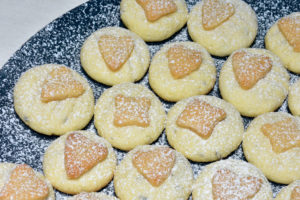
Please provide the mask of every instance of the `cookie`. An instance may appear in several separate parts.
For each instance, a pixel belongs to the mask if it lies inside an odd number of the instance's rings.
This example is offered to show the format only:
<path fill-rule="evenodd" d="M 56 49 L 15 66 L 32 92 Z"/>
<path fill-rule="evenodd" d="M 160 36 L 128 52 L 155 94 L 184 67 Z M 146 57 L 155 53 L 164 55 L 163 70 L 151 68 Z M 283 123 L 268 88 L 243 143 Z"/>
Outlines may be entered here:
<path fill-rule="evenodd" d="M 169 110 L 167 119 L 166 132 L 167 138 L 170 145 L 180 152 L 187 158 L 196 162 L 208 162 L 217 160 L 225 157 L 228 155 L 238 147 L 242 140 L 244 130 L 242 118 L 237 110 L 230 104 L 214 96 L 195 96 L 179 101 Z"/>
<path fill-rule="evenodd" d="M 285 67 L 289 70 L 295 73 L 300 73 L 300 12 L 295 12 L 280 19 L 269 29 L 266 35 L 265 40 L 265 44 L 267 49 L 271 51 L 279 57 L 282 61 Z"/>
<path fill-rule="evenodd" d="M 35 200 L 55 200 L 55 195 L 52 187 L 48 180 L 46 180 L 44 176 L 40 173 L 35 171 L 29 166 L 25 164 L 1 163 L 0 164 L 0 200 L 11 200 L 9 199 L 17 200 L 28 200 L 26 199 Z"/>
<path fill-rule="evenodd" d="M 120 11 L 121 18 L 126 27 L 137 34 L 146 41 L 149 42 L 161 41 L 168 38 L 183 27 L 187 21 L 188 15 L 188 10 L 186 4 L 184 0 L 121 0 Z"/>
<path fill-rule="evenodd" d="M 68 200 L 117 200 L 119 199 L 112 196 L 106 195 L 105 193 L 97 192 L 98 193 L 94 192 L 90 193 L 82 192 L 84 193 L 81 193 L 72 197 L 68 198 Z"/>
<path fill-rule="evenodd" d="M 283 66 L 279 58 L 268 50 L 260 49 L 241 49 L 234 52 L 227 60 L 224 64 L 220 72 L 219 84 L 220 92 L 224 100 L 225 100 L 234 105 L 241 114 L 245 116 L 254 117 L 264 113 L 276 110 L 277 108 L 281 106 L 288 93 L 289 81 L 289 74 Z"/>
<path fill-rule="evenodd" d="M 300 79 L 297 80 L 299 81 L 297 81 L 290 86 L 289 91 L 288 102 L 288 106 L 290 110 L 293 115 L 300 116 L 300 103 L 299 105 L 300 99 Z"/>
<path fill-rule="evenodd" d="M 108 89 L 101 95 L 96 104 L 94 122 L 99 135 L 100 135 L 106 139 L 116 148 L 127 151 L 132 149 L 138 145 L 149 144 L 156 140 L 164 129 L 166 116 L 163 105 L 159 100 L 149 89 L 142 85 L 130 83 L 124 83 L 112 87 Z"/>
<path fill-rule="evenodd" d="M 282 189 L 281 190 L 277 195 L 275 199 L 276 200 L 299 200 L 300 198 L 300 180 L 299 180 L 294 181 L 294 182 L 287 186 Z"/>
<path fill-rule="evenodd" d="M 231 159 L 223 160 L 207 165 L 200 173 L 197 178 L 193 187 L 192 195 L 194 200 L 217 200 L 222 199 L 227 200 L 231 199 L 238 200 L 243 200 L 247 199 L 256 200 L 272 200 L 272 192 L 271 187 L 269 183 L 260 170 L 254 166 L 244 161 Z"/>
<path fill-rule="evenodd" d="M 37 132 L 48 135 L 62 135 L 69 131 L 78 130 L 85 127 L 93 116 L 94 104 L 94 98 L 92 90 L 85 78 L 84 78 L 76 72 L 62 65 L 50 64 L 39 66 L 30 69 L 24 73 L 22 75 L 16 84 L 14 90 L 14 107 L 16 112 L 24 123 Z"/>
<path fill-rule="evenodd" d="M 225 56 L 229 55 L 234 51 L 241 48 L 249 47 L 255 38 L 258 28 L 256 14 L 248 4 L 241 0 L 227 0 L 226 2 L 219 0 L 203 0 L 195 5 L 189 16 L 187 24 L 189 33 L 192 39 L 206 48 L 209 53 L 216 56 Z"/>
<path fill-rule="evenodd" d="M 47 178 L 56 189 L 65 193 L 72 194 L 77 194 L 83 192 L 91 192 L 98 191 L 109 183 L 113 176 L 116 164 L 116 156 L 110 144 L 104 139 L 91 132 L 85 131 L 76 131 L 74 132 L 70 132 L 56 139 L 46 150 L 43 160 L 43 167 L 45 175 Z"/>
<path fill-rule="evenodd" d="M 152 60 L 149 70 L 149 82 L 152 89 L 162 98 L 168 101 L 178 101 L 184 98 L 207 93 L 213 88 L 216 78 L 216 68 L 213 60 L 206 50 L 199 44 L 191 42 L 177 42 L 165 45 L 157 52 Z"/>
<path fill-rule="evenodd" d="M 134 82 L 140 80 L 144 75 L 149 67 L 150 59 L 149 49 L 143 40 L 136 34 L 126 29 L 118 27 L 107 27 L 98 30 L 89 36 L 85 41 L 81 49 L 80 57 L 82 66 L 89 76 L 99 82 L 108 85 L 114 85 L 126 82 Z"/>
<path fill-rule="evenodd" d="M 262 171 L 269 180 L 279 183 L 288 184 L 300 178 L 300 118 L 291 115 L 283 112 L 270 112 L 256 117 L 249 125 L 243 139 L 243 148 L 246 159 L 257 167 L 262 170 Z"/>
<path fill-rule="evenodd" d="M 138 146 L 128 153 L 117 167 L 115 174 L 114 183 L 115 191 L 118 197 L 123 200 L 140 199 L 154 200 L 158 199 L 162 200 L 175 199 L 187 199 L 191 193 L 193 180 L 193 174 L 192 169 L 187 159 L 180 153 L 166 146 L 156 146 L 144 145 L 142 146 Z"/>

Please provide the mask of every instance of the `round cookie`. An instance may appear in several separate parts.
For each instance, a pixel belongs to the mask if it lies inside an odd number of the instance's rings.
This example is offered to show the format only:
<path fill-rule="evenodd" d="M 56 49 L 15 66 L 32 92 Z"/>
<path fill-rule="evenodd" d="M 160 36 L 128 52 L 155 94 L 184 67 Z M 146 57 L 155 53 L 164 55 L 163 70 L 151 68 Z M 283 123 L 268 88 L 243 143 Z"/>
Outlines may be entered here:
<path fill-rule="evenodd" d="M 51 185 L 47 179 L 40 173 L 33 170 L 32 168 L 25 164 L 1 163 L 0 164 L 0 199 L 38 199 L 51 200 L 55 200 L 55 194 Z"/>
<path fill-rule="evenodd" d="M 24 73 L 22 75 L 16 84 L 14 90 L 14 107 L 16 112 L 25 124 L 37 132 L 48 135 L 62 135 L 69 131 L 78 130 L 85 127 L 93 116 L 94 104 L 94 99 L 93 92 L 86 79 L 84 78 L 76 72 L 62 65 L 52 64 L 45 64 L 47 65 L 38 66 L 30 69 Z"/>
<path fill-rule="evenodd" d="M 149 89 L 142 85 L 130 83 L 124 83 L 112 87 L 108 89 L 101 95 L 96 104 L 94 122 L 98 132 L 101 136 L 105 138 L 116 148 L 127 151 L 132 149 L 138 145 L 149 144 L 156 140 L 164 129 L 166 116 L 163 105 L 159 100 Z"/>
<path fill-rule="evenodd" d="M 98 30 L 89 36 L 85 41 L 81 49 L 80 57 L 82 66 L 89 76 L 99 82 L 108 85 L 114 85 L 126 82 L 134 82 L 140 80 L 144 75 L 149 67 L 150 57 L 149 49 L 143 40 L 136 34 L 126 29 L 118 27 L 107 27 Z"/>
<path fill-rule="evenodd" d="M 157 199 L 163 200 L 174 199 L 188 199 L 192 189 L 193 177 L 192 169 L 187 159 L 180 153 L 166 146 L 155 146 L 146 145 L 142 146 L 139 146 L 128 153 L 117 167 L 115 174 L 114 183 L 115 190 L 118 197 L 123 200 L 140 199 L 156 200 Z M 155 183 L 161 183 L 158 185 L 152 185 Z M 173 161 L 172 165 L 169 164 Z"/>
<path fill-rule="evenodd" d="M 267 112 L 273 111 L 279 107 L 282 104 L 288 93 L 289 81 L 289 74 L 283 66 L 279 58 L 268 50 L 260 49 L 242 49 L 233 53 L 224 64 L 220 72 L 219 84 L 220 92 L 224 100 L 225 100 L 233 104 L 240 113 L 245 116 L 254 117 Z"/>
<path fill-rule="evenodd" d="M 275 199 L 276 200 L 298 200 L 300 196 L 300 180 L 297 180 L 282 189 L 277 195 Z"/>
<path fill-rule="evenodd" d="M 300 31 L 300 12 L 295 12 L 278 20 L 268 31 L 265 38 L 265 44 L 267 49 L 271 51 L 279 57 L 282 61 L 285 67 L 289 70 L 295 73 L 300 73 L 300 41 L 299 37 Z M 291 19 L 296 19 L 292 26 L 284 24 Z M 288 34 L 286 38 L 286 33 Z M 294 26 L 294 29 L 291 27 Z"/>
<path fill-rule="evenodd" d="M 218 0 L 205 0 L 196 4 L 196 5 L 191 12 L 187 24 L 189 33 L 192 39 L 206 48 L 210 54 L 218 56 L 225 56 L 229 55 L 234 51 L 241 48 L 249 47 L 255 38 L 258 28 L 256 14 L 248 4 L 241 0 L 228 0 L 225 2 Z M 205 12 L 203 13 L 204 8 Z"/>
<path fill-rule="evenodd" d="M 300 99 L 300 79 L 297 79 L 299 80 L 292 85 L 291 85 L 289 89 L 288 104 L 290 110 L 293 115 L 300 116 L 300 103 L 299 105 Z"/>
<path fill-rule="evenodd" d="M 216 69 L 213 60 L 206 50 L 199 44 L 191 42 L 177 42 L 165 45 L 157 52 L 152 60 L 149 70 L 149 82 L 152 89 L 162 98 L 168 101 L 177 101 L 189 97 L 208 93 L 214 86 L 216 78 Z"/>
<path fill-rule="evenodd" d="M 257 167 L 262 170 L 262 171 L 268 179 L 278 183 L 288 184 L 300 178 L 300 118 L 294 117 L 288 113 L 278 112 L 270 112 L 256 117 L 249 125 L 243 139 L 243 148 L 246 159 Z"/>
<path fill-rule="evenodd" d="M 167 119 L 166 132 L 167 138 L 170 145 L 180 152 L 187 158 L 196 162 L 208 162 L 217 160 L 225 157 L 228 155 L 238 147 L 242 140 L 244 130 L 242 118 L 237 110 L 230 104 L 214 96 L 197 96 L 182 100 L 176 103 L 169 111 Z M 192 113 L 196 115 L 191 115 Z"/>
<path fill-rule="evenodd" d="M 188 10 L 186 4 L 184 0 L 155 0 L 157 1 L 150 0 L 146 1 L 138 0 L 121 0 L 120 11 L 121 18 L 126 27 L 137 34 L 146 41 L 149 42 L 161 41 L 168 38 L 184 26 L 188 18 Z M 147 7 L 154 10 L 147 10 L 149 18 L 149 20 L 146 16 L 145 11 L 143 7 Z M 142 8 L 142 4 L 145 4 Z M 156 13 L 159 16 L 155 16 Z M 141 5 L 138 2 L 142 3 Z"/>
<path fill-rule="evenodd" d="M 68 200 L 118 200 L 118 198 L 111 196 L 104 194 L 106 193 L 99 192 L 95 193 L 97 192 L 88 193 L 85 192 L 81 193 L 72 197 L 68 198 Z"/>
<path fill-rule="evenodd" d="M 264 176 L 261 171 L 254 166 L 244 161 L 231 159 L 223 160 L 207 165 L 201 172 L 198 176 L 193 187 L 193 193 L 192 191 L 193 200 L 203 200 L 226 199 L 240 199 L 263 200 L 272 200 L 272 192 L 271 187 L 268 181 Z"/>
<path fill-rule="evenodd" d="M 70 194 L 77 194 L 83 192 L 91 192 L 98 191 L 109 183 L 113 177 L 114 172 L 116 165 L 116 157 L 112 147 L 104 138 L 102 138 L 91 132 L 85 131 L 77 131 L 68 133 L 56 139 L 46 150 L 43 160 L 43 169 L 46 177 L 57 190 Z"/>

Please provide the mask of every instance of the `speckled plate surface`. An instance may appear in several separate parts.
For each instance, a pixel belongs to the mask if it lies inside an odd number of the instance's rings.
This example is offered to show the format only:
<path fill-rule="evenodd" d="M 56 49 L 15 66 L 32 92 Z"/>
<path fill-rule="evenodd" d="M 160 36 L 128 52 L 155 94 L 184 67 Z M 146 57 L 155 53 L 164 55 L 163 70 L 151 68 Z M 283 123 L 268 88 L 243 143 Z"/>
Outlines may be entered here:
<path fill-rule="evenodd" d="M 102 92 L 108 87 L 98 83 L 89 78 L 80 65 L 80 49 L 84 41 L 91 33 L 100 28 L 108 26 L 119 26 L 124 27 L 120 19 L 119 0 L 92 0 L 74 9 L 52 22 L 37 33 L 26 42 L 9 60 L 0 71 L 0 162 L 26 163 L 33 167 L 38 171 L 42 171 L 42 161 L 43 155 L 47 147 L 57 136 L 46 136 L 36 133 L 23 123 L 16 114 L 13 107 L 13 89 L 15 84 L 23 72 L 34 66 L 49 63 L 63 64 L 72 68 L 87 78 L 94 92 L 95 98 L 98 99 Z M 274 0 L 270 1 L 246 0 L 252 7 L 257 15 L 259 27 L 258 34 L 252 46 L 256 48 L 264 48 L 264 37 L 267 31 L 276 20 L 292 12 L 300 11 L 300 5 L 298 0 Z M 169 39 L 163 42 L 157 43 L 148 43 L 152 56 L 158 51 L 163 44 L 176 41 L 191 41 L 186 26 Z M 241 147 L 240 147 L 228 157 L 245 160 Z M 195 177 L 206 164 L 202 163 L 192 163 Z M 226 58 L 213 57 L 219 71 Z M 102 191 L 108 194 L 114 194 L 113 184 L 112 182 Z M 154 144 L 167 144 L 165 132 Z M 272 188 L 275 196 L 283 185 L 272 183 Z M 200 0 L 186 0 L 189 10 Z M 218 81 L 210 95 L 219 96 Z M 67 195 L 56 191 L 56 195 L 57 199 L 64 199 Z M 87 129 L 96 132 L 94 125 L 92 120 L 86 128 Z M 139 83 L 149 87 L 147 75 Z M 121 161 L 125 153 L 117 150 L 118 160 Z M 286 100 L 279 110 L 288 112 Z M 290 73 L 292 83 L 300 76 Z M 164 102 L 167 111 L 174 104 Z M 245 128 L 251 120 L 250 118 L 244 118 Z"/>

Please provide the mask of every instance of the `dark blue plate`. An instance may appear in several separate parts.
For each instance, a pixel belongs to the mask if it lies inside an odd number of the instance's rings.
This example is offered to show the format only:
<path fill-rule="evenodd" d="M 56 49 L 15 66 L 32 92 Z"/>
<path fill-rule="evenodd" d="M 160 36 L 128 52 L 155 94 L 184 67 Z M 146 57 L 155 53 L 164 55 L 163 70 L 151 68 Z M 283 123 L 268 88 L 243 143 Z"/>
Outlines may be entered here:
<path fill-rule="evenodd" d="M 119 26 L 124 27 L 120 19 L 119 4 L 120 0 L 92 0 L 72 10 L 49 24 L 29 39 L 8 61 L 0 71 L 0 162 L 27 163 L 38 171 L 42 171 L 42 158 L 46 148 L 57 136 L 46 136 L 36 133 L 23 123 L 16 114 L 13 107 L 13 89 L 15 84 L 23 72 L 34 66 L 49 63 L 63 64 L 72 68 L 87 78 L 93 89 L 96 100 L 107 87 L 90 79 L 80 66 L 80 49 L 85 39 L 93 32 L 100 28 L 108 26 Z M 258 34 L 252 46 L 258 48 L 264 48 L 264 36 L 273 23 L 280 18 L 293 12 L 300 11 L 300 4 L 298 0 L 266 0 L 262 1 L 246 0 L 246 2 L 250 4 L 257 14 L 259 26 Z M 165 43 L 177 41 L 186 41 L 191 39 L 188 35 L 186 26 L 169 39 L 165 41 L 157 43 L 148 43 L 152 56 Z M 228 157 L 245 160 L 241 147 L 240 147 Z M 195 175 L 207 164 L 204 163 L 192 163 Z M 214 57 L 218 71 L 219 71 L 226 58 Z M 113 183 L 111 183 L 101 191 L 114 195 Z M 165 133 L 154 143 L 156 144 L 167 144 Z M 271 183 L 274 195 L 281 189 L 282 185 Z M 218 81 L 210 95 L 219 96 Z M 187 0 L 189 11 L 199 0 Z M 122 159 L 125 153 L 120 151 L 116 150 L 119 162 Z M 143 84 L 149 87 L 147 75 L 139 83 Z M 92 120 L 86 128 L 96 132 Z M 56 191 L 56 195 L 57 199 L 61 199 L 67 195 Z M 286 101 L 279 110 L 288 112 Z M 251 120 L 250 118 L 244 118 L 245 128 Z M 297 78 L 297 75 L 291 73 L 291 83 Z M 169 108 L 174 104 L 165 102 L 166 108 Z"/>

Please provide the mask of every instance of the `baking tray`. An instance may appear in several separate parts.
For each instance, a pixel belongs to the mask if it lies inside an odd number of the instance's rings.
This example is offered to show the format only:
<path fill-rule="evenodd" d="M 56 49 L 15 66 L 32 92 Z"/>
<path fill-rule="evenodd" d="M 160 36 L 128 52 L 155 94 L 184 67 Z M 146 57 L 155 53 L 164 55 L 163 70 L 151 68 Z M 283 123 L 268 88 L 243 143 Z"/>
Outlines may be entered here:
<path fill-rule="evenodd" d="M 68 12 L 61 17 L 55 20 L 46 26 L 28 40 L 8 61 L 0 71 L 0 162 L 26 163 L 35 169 L 42 172 L 42 160 L 44 152 L 49 145 L 58 136 L 45 136 L 37 133 L 24 124 L 16 114 L 13 107 L 13 89 L 15 84 L 23 72 L 34 66 L 49 63 L 63 64 L 72 68 L 88 79 L 97 101 L 101 93 L 109 87 L 96 82 L 88 77 L 80 65 L 80 49 L 85 39 L 93 32 L 100 28 L 108 26 L 116 26 L 125 27 L 120 18 L 120 0 L 92 0 Z M 257 48 L 264 48 L 264 38 L 267 31 L 278 19 L 293 12 L 300 11 L 300 4 L 298 0 L 263 0 L 265 1 L 245 0 L 256 12 L 259 26 L 257 35 L 252 47 Z M 191 41 L 186 26 L 168 39 L 162 42 L 154 43 L 148 43 L 152 57 L 158 51 L 163 44 L 178 41 Z M 209 94 L 220 97 L 220 93 L 218 87 L 218 77 L 221 67 L 227 58 L 213 57 L 215 61 L 218 73 L 217 76 L 217 81 L 213 89 Z M 245 160 L 241 146 L 227 157 L 230 158 Z M 195 177 L 207 163 L 199 163 L 191 162 Z M 274 197 L 284 185 L 282 185 L 271 182 Z M 114 195 L 113 181 L 108 186 L 101 190 L 108 194 Z M 168 144 L 164 132 L 154 144 Z M 200 0 L 186 0 L 189 11 Z M 56 191 L 56 199 L 63 199 L 69 195 Z M 85 129 L 96 132 L 92 119 Z M 118 159 L 118 163 L 126 153 L 115 149 Z M 289 112 L 286 100 L 279 109 L 281 111 Z M 150 88 L 148 82 L 147 74 L 139 83 L 145 85 Z M 252 119 L 243 117 L 245 129 Z M 173 104 L 162 100 L 167 111 Z M 291 77 L 291 84 L 300 76 L 290 73 Z"/>

